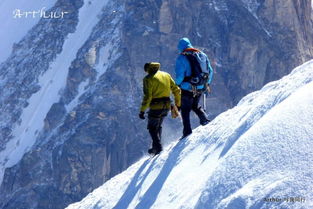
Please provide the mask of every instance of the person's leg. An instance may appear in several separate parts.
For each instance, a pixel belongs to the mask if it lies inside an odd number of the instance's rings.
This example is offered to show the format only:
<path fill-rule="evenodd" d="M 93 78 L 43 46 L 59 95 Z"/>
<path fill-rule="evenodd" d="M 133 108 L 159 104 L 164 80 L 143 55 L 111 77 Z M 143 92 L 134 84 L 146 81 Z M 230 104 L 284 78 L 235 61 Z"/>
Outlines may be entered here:
<path fill-rule="evenodd" d="M 160 126 L 159 128 L 158 135 L 161 143 L 162 139 L 162 126 Z"/>
<path fill-rule="evenodd" d="M 190 121 L 190 112 L 192 108 L 192 95 L 188 94 L 188 91 L 187 93 L 183 91 L 182 93 L 181 100 L 181 114 L 183 122 L 183 137 L 187 136 L 192 133 L 192 131 Z"/>
<path fill-rule="evenodd" d="M 192 109 L 196 114 L 199 118 L 201 126 L 202 125 L 206 125 L 209 121 L 210 123 L 210 121 L 207 116 L 207 115 L 203 109 L 199 104 L 200 98 L 201 98 L 201 94 L 193 98 Z"/>
<path fill-rule="evenodd" d="M 150 110 L 148 114 L 148 127 L 147 127 L 149 131 L 150 135 L 152 139 L 152 149 L 156 149 L 160 147 L 160 142 L 158 126 L 159 122 L 159 118 L 157 116 L 156 111 L 152 110 Z"/>
<path fill-rule="evenodd" d="M 161 152 L 162 150 L 162 125 L 164 119 L 167 115 L 169 110 L 166 109 L 162 110 L 162 111 L 160 115 L 159 122 L 157 126 L 158 134 L 159 142 L 159 146 L 160 144 L 158 151 Z"/>
<path fill-rule="evenodd" d="M 149 152 L 157 154 L 161 151 L 162 151 L 161 140 L 162 125 L 163 119 L 166 115 L 163 110 L 150 110 L 148 116 L 148 126 L 149 132 L 151 136 L 152 140 L 152 149 L 149 150 Z"/>

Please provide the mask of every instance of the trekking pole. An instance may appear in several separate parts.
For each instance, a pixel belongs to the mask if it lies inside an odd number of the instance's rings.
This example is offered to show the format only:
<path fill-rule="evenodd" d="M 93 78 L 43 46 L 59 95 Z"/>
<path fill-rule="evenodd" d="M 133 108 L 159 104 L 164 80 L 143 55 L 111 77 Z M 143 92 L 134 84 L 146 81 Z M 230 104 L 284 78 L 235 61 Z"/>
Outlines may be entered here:
<path fill-rule="evenodd" d="M 206 91 L 203 95 L 203 107 L 205 113 L 206 111 Z"/>

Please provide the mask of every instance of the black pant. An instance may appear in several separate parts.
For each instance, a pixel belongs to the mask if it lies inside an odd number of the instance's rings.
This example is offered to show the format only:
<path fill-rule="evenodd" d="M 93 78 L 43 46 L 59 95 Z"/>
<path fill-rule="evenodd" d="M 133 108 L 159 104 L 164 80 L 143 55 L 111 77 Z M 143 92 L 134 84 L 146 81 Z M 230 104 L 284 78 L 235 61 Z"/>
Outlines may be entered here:
<path fill-rule="evenodd" d="M 148 115 L 148 125 L 147 127 L 151 136 L 153 142 L 152 144 L 152 148 L 158 151 L 161 151 L 162 149 L 161 143 L 162 127 L 163 120 L 165 116 L 167 116 L 169 110 L 167 109 L 159 110 L 149 110 Z"/>
<path fill-rule="evenodd" d="M 192 92 L 182 90 L 181 103 L 181 112 L 183 123 L 184 128 L 183 129 L 183 136 L 186 136 L 192 133 L 192 131 L 190 121 L 190 113 L 192 109 L 200 119 L 200 124 L 202 124 L 202 125 L 208 122 L 209 121 L 206 114 L 201 106 L 199 106 L 199 102 L 202 94 L 200 93 L 199 93 L 194 97 Z"/>

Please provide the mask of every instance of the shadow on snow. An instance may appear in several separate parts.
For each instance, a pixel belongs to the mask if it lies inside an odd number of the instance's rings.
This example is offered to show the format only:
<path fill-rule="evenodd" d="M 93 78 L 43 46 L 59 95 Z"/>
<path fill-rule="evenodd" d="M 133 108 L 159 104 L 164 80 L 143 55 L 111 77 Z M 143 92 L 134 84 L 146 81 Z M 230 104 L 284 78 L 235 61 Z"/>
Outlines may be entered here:
<path fill-rule="evenodd" d="M 154 203 L 163 186 L 175 165 L 176 165 L 181 152 L 185 146 L 186 142 L 185 140 L 179 142 L 170 152 L 168 157 L 165 162 L 160 172 L 147 190 L 141 198 L 141 200 L 136 207 L 136 209 L 146 209 L 151 207 Z M 123 195 L 113 209 L 124 209 L 128 208 L 130 204 L 140 189 L 142 185 L 147 177 L 151 172 L 152 168 L 156 165 L 156 161 L 159 156 L 156 156 L 153 160 L 147 159 L 141 166 L 135 174 Z M 151 160 L 149 167 L 142 176 L 140 179 L 141 174 Z"/>

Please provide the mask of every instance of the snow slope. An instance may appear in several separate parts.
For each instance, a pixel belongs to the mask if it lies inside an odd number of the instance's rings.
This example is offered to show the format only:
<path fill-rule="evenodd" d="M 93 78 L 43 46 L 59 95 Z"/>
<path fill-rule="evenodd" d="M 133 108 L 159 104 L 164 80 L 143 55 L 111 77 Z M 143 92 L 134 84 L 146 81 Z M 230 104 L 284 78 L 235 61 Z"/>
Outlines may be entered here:
<path fill-rule="evenodd" d="M 160 209 L 191 208 L 216 209 L 221 208 L 236 209 L 251 208 L 255 209 L 262 208 L 313 208 L 313 81 L 313 60 L 295 69 L 292 73 L 278 81 L 269 83 L 259 91 L 250 94 L 242 99 L 236 107 L 220 115 L 216 119 L 206 126 L 197 128 L 191 136 L 184 140 L 172 143 L 158 156 L 154 158 L 144 157 L 124 172 L 108 181 L 102 186 L 95 190 L 80 202 L 70 205 L 68 209 L 79 208 L 108 208 L 122 209 L 129 208 L 144 209 L 153 208 Z"/>

